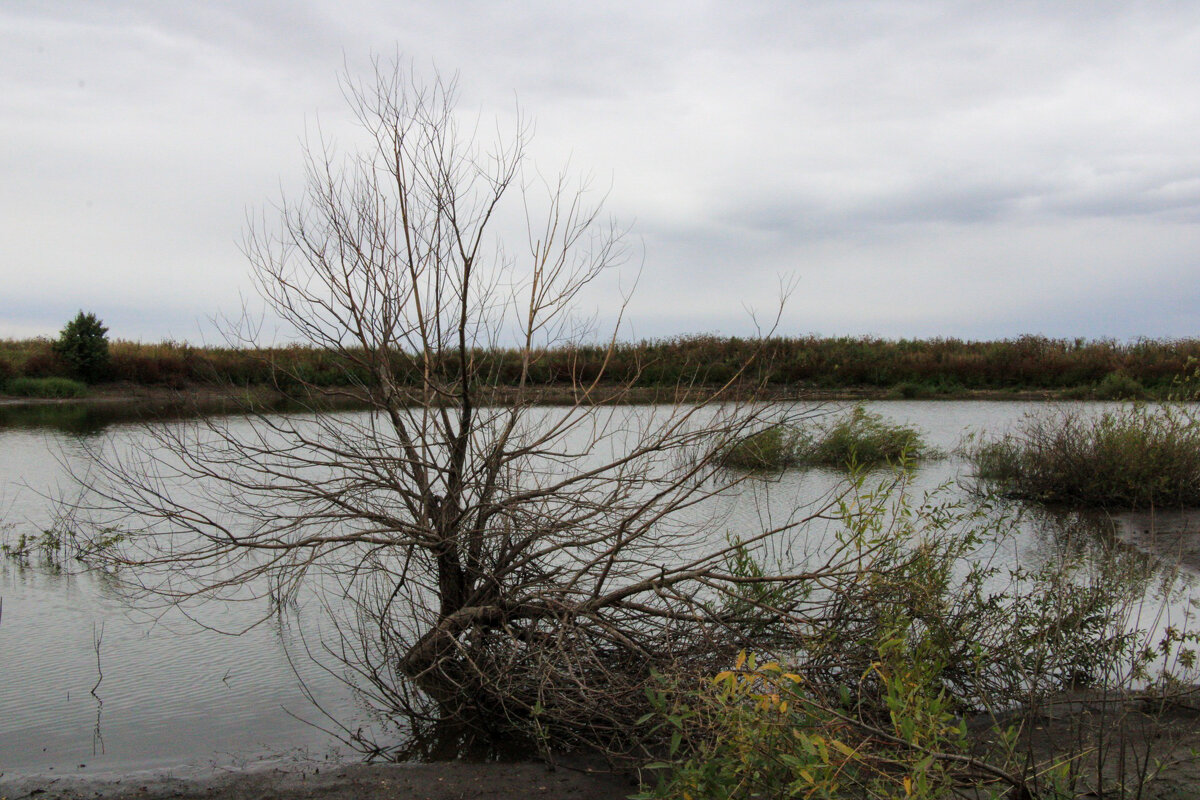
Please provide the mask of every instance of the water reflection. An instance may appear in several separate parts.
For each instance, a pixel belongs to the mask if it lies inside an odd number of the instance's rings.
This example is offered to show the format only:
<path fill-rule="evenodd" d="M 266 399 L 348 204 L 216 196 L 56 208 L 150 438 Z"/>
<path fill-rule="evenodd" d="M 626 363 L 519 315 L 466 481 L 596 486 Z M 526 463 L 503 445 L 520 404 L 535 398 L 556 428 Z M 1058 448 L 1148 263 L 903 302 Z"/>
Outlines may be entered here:
<path fill-rule="evenodd" d="M 1193 574 L 1200 575 L 1200 509 L 1187 510 L 1126 512 L 1112 516 L 1112 522 L 1116 536 L 1138 549 L 1154 554 L 1164 562 L 1177 563 Z"/>
<path fill-rule="evenodd" d="M 1141 595 L 1153 593 L 1155 597 L 1166 598 L 1182 588 L 1193 588 L 1200 584 L 1200 563 L 1186 547 L 1195 540 L 1187 537 L 1186 531 L 1200 529 L 1200 510 L 1166 513 L 1123 512 L 1112 514 L 1103 511 L 1054 508 L 1030 504 L 1021 507 L 1031 534 L 1030 551 L 1045 559 L 1090 564 L 1098 571 L 1117 574 Z"/>
<path fill-rule="evenodd" d="M 23 405 L 0 405 L 0 428 L 46 428 L 73 434 L 85 434 L 96 433 L 112 422 L 121 421 L 119 415 L 109 416 L 109 410 L 80 404 L 57 403 L 53 404 Z"/>
<path fill-rule="evenodd" d="M 205 416 L 238 415 L 249 413 L 250 406 L 242 398 L 221 396 L 199 399 L 181 394 L 175 397 L 117 399 L 80 402 L 76 401 L 0 402 L 0 429 L 42 429 L 77 435 L 99 434 L 110 426 L 153 421 L 158 422 L 192 419 Z M 280 397 L 267 400 L 254 399 L 253 410 L 260 413 L 292 413 L 310 411 L 313 404 L 296 399 Z M 359 410 L 367 406 L 351 398 L 336 398 L 322 400 L 322 407 L 344 410 Z"/>

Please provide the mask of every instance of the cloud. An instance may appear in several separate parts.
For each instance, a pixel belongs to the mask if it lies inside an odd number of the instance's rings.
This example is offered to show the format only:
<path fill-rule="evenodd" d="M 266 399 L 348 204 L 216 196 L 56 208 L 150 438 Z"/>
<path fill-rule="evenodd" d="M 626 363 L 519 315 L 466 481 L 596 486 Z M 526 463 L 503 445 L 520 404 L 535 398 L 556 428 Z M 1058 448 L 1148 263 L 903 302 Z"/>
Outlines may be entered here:
<path fill-rule="evenodd" d="M 658 335 L 703 330 L 747 331 L 745 304 L 769 309 L 781 274 L 796 274 L 802 284 L 785 319 L 790 330 L 899 335 L 1016 335 L 1026 331 L 1091 336 L 1184 335 L 1200 329 L 1200 318 L 1185 306 L 1200 240 L 1200 163 L 1192 141 L 1200 123 L 1200 7 L 1175 4 L 914 2 L 564 3 L 269 2 L 178 4 L 128 1 L 0 5 L 0 148 L 14 156 L 0 191 L 0 241 L 10 304 L 0 319 L 0 335 L 24 335 L 39 320 L 82 306 L 173 308 L 172 317 L 198 319 L 235 308 L 249 285 L 237 246 L 247 211 L 298 188 L 300 139 L 317 125 L 341 145 L 354 145 L 335 72 L 368 73 L 370 54 L 402 53 L 419 71 L 461 72 L 462 109 L 469 119 L 511 118 L 518 103 L 536 120 L 531 156 L 550 173 L 564 163 L 592 173 L 612 215 L 633 225 L 632 244 L 645 255 L 639 294 L 630 309 L 636 328 Z M 593 300 L 611 318 L 619 293 L 610 287 Z M 134 327 L 147 338 L 163 323 L 148 312 Z"/>

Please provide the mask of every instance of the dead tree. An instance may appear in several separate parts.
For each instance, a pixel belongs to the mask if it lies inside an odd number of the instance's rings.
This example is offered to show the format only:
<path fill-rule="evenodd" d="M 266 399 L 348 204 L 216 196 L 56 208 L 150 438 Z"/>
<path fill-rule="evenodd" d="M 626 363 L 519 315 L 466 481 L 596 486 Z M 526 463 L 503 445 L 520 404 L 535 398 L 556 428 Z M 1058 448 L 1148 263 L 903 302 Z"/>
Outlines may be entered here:
<path fill-rule="evenodd" d="M 152 427 L 148 444 L 101 447 L 95 458 L 88 505 L 101 516 L 122 575 L 160 598 L 284 596 L 309 579 L 351 610 L 332 645 L 384 705 L 400 708 L 417 694 L 454 716 L 478 715 L 494 727 L 535 725 L 543 733 L 615 747 L 644 708 L 643 686 L 653 669 L 708 668 L 739 647 L 735 596 L 789 597 L 761 591 L 763 585 L 789 586 L 832 570 L 837 556 L 808 572 L 747 574 L 731 568 L 733 552 L 783 537 L 801 523 L 800 513 L 729 540 L 712 504 L 744 478 L 720 467 L 720 448 L 767 423 L 770 408 L 729 397 L 732 384 L 750 379 L 750 364 L 721 386 L 679 385 L 670 404 L 647 408 L 621 404 L 637 376 L 597 374 L 571 383 L 572 402 L 552 407 L 533 404 L 533 373 L 548 350 L 579 340 L 577 300 L 590 284 L 625 257 L 620 234 L 565 176 L 548 181 L 524 172 L 526 127 L 484 149 L 455 111 L 455 81 L 415 82 L 400 69 L 383 67 L 368 85 L 348 83 L 347 96 L 371 148 L 343 159 L 323 145 L 307 151 L 305 195 L 281 205 L 278 221 L 255 225 L 245 244 L 255 282 L 272 310 L 309 345 L 337 354 L 370 411 L 216 418 Z M 492 240 L 503 206 L 510 198 L 524 215 L 526 237 L 518 251 Z M 515 375 L 489 355 L 504 347 L 514 354 Z"/>

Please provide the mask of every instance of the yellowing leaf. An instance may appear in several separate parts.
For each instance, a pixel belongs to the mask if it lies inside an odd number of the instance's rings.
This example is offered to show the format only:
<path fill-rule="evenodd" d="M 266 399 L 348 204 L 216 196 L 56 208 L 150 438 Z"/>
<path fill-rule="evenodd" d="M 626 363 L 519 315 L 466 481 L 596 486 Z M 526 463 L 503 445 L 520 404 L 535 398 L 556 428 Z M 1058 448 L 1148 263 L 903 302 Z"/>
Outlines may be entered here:
<path fill-rule="evenodd" d="M 845 755 L 852 757 L 856 755 L 856 751 L 840 740 L 832 739 L 829 740 L 829 744 Z"/>

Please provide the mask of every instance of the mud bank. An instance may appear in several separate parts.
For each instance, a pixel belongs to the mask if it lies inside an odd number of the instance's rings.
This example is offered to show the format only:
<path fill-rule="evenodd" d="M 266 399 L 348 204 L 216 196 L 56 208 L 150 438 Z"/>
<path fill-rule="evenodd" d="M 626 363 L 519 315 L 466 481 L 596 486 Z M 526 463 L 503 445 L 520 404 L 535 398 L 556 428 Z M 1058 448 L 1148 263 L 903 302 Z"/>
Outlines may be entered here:
<path fill-rule="evenodd" d="M 620 800 L 637 791 L 637 785 L 630 777 L 587 767 L 560 766 L 551 771 L 542 763 L 489 763 L 447 762 L 427 764 L 373 764 L 312 766 L 239 773 L 196 779 L 181 779 L 168 776 L 147 774 L 105 779 L 32 778 L 6 783 L 0 778 L 0 797 L 4 800 L 173 800 L 298 800 L 305 797 L 332 800 L 536 800 L 540 798 L 578 798 L 582 800 Z"/>

